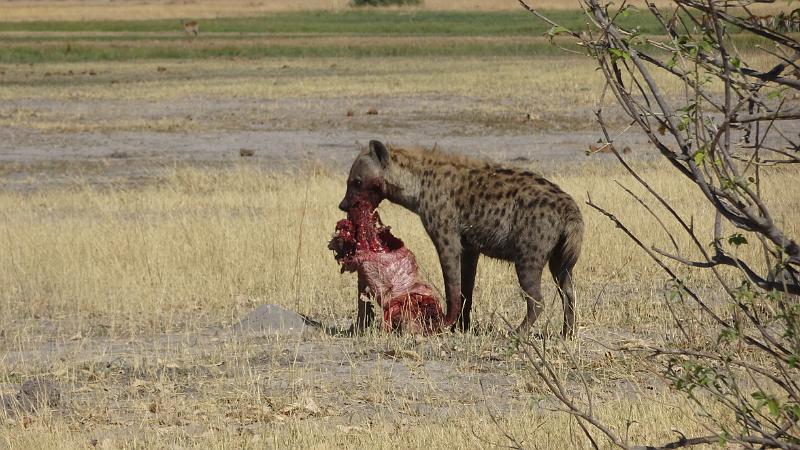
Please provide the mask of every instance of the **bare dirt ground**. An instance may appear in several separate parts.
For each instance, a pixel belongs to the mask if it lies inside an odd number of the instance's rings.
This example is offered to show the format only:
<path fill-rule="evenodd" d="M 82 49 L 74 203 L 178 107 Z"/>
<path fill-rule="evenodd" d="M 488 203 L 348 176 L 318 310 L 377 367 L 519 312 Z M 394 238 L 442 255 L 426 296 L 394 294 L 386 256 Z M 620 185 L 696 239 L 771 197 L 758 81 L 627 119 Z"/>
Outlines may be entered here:
<path fill-rule="evenodd" d="M 147 426 L 136 425 L 144 411 L 172 417 L 173 425 L 190 435 L 200 435 L 214 427 L 198 417 L 181 417 L 187 412 L 169 402 L 156 399 L 166 390 L 174 391 L 170 395 L 183 395 L 189 403 L 202 403 L 211 399 L 201 386 L 215 383 L 214 379 L 226 379 L 234 387 L 252 372 L 263 374 L 254 384 L 260 398 L 273 399 L 274 404 L 251 405 L 252 410 L 242 410 L 236 405 L 222 415 L 222 423 L 240 433 L 264 432 L 261 416 L 289 419 L 298 416 L 323 420 L 328 426 L 349 427 L 368 427 L 374 420 L 400 426 L 422 419 L 454 419 L 463 413 L 460 407 L 482 410 L 487 397 L 492 399 L 492 411 L 504 415 L 516 408 L 530 408 L 521 361 L 508 361 L 502 348 L 486 348 L 479 357 L 465 357 L 461 340 L 410 338 L 396 347 L 370 338 L 332 337 L 317 327 L 305 325 L 299 316 L 276 305 L 262 305 L 233 325 L 193 333 L 164 335 L 138 340 L 82 338 L 60 343 L 50 342 L 38 348 L 6 352 L 3 359 L 6 367 L 50 368 L 61 365 L 69 372 L 74 371 L 78 382 L 72 385 L 56 381 L 61 373 L 47 374 L 35 379 L 47 385 L 48 393 L 25 393 L 21 384 L 4 384 L 4 391 L 22 390 L 15 396 L 9 393 L 4 397 L 11 421 L 23 414 L 35 413 L 44 406 L 67 417 L 79 417 L 94 406 L 104 404 L 110 415 L 98 419 L 94 439 L 113 438 L 115 442 L 147 439 Z M 385 391 L 377 393 L 372 388 L 377 376 Z M 294 392 L 294 402 L 285 398 L 288 392 Z M 121 424 L 134 426 L 120 429 Z"/>
<path fill-rule="evenodd" d="M 341 171 L 345 170 L 361 145 L 376 138 L 398 145 L 431 147 L 494 160 L 531 164 L 550 170 L 566 164 L 587 161 L 586 151 L 600 136 L 591 126 L 590 110 L 574 110 L 559 116 L 540 115 L 529 118 L 523 108 L 511 101 L 506 105 L 494 105 L 500 109 L 507 108 L 505 112 L 490 114 L 474 111 L 483 99 L 447 96 L 427 97 L 388 98 L 336 98 L 311 101 L 300 99 L 250 100 L 245 98 L 224 100 L 195 98 L 164 102 L 113 101 L 15 101 L 0 103 L 0 118 L 16 116 L 22 111 L 34 122 L 38 117 L 75 118 L 69 131 L 31 129 L 27 127 L 0 126 L 0 159 L 9 177 L 22 177 L 35 167 L 86 165 L 96 181 L 128 180 L 157 175 L 159 166 L 175 164 L 225 165 L 241 159 L 240 150 L 253 150 L 252 163 L 278 170 L 296 169 L 309 163 L 320 164 Z M 630 146 L 639 159 L 649 160 L 654 156 L 641 136 L 620 139 L 621 146 Z M 178 130 L 150 130 L 164 120 L 178 125 Z M 133 124 L 132 129 L 115 129 L 114 120 Z M 377 115 L 367 114 L 370 109 L 377 110 Z"/>

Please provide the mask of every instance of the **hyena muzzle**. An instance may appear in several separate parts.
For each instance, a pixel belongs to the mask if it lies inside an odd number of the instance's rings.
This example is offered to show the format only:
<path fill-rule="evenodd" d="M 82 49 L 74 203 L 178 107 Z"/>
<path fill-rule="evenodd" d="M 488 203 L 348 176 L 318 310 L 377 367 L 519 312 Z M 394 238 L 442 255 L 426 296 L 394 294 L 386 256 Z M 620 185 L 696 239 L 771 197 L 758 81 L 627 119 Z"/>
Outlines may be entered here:
<path fill-rule="evenodd" d="M 527 303 L 526 316 L 517 329 L 525 333 L 545 308 L 541 291 L 541 277 L 546 264 L 557 283 L 564 307 L 563 336 L 572 337 L 575 329 L 575 300 L 572 284 L 572 272 L 580 253 L 584 224 L 578 207 L 573 199 L 556 185 L 536 173 L 479 160 L 464 158 L 433 150 L 410 150 L 387 147 L 379 141 L 371 141 L 368 148 L 355 159 L 348 177 L 346 194 L 339 207 L 345 211 L 358 201 L 366 201 L 375 207 L 384 199 L 400 205 L 417 214 L 437 250 L 444 278 L 447 307 L 444 325 L 467 330 L 470 324 L 470 311 L 479 254 L 512 262 Z M 358 324 L 364 326 L 368 320 L 361 313 L 368 310 L 360 298 Z"/>

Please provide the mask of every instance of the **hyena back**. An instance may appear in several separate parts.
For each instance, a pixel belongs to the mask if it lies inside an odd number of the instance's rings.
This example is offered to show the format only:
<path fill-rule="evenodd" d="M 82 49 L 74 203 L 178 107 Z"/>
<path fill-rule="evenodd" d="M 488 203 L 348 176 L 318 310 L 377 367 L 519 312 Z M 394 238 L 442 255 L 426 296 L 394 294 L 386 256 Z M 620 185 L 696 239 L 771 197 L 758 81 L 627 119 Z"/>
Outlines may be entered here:
<path fill-rule="evenodd" d="M 583 221 L 578 207 L 573 199 L 556 185 L 536 173 L 434 151 L 388 148 L 378 141 L 371 141 L 368 149 L 360 154 L 351 167 L 346 194 L 339 207 L 345 211 L 358 199 L 368 200 L 375 207 L 385 198 L 418 214 L 438 253 L 444 278 L 447 301 L 446 326 L 455 324 L 464 330 L 469 328 L 472 297 L 479 254 L 512 262 L 527 303 L 527 314 L 518 328 L 526 332 L 545 308 L 541 292 L 541 277 L 546 264 L 557 283 L 564 307 L 563 336 L 572 337 L 575 327 L 575 299 L 572 286 L 572 272 L 580 253 L 583 230 Z M 365 319 L 360 316 L 357 323 L 363 324 Z M 359 312 L 366 308 L 359 304 Z"/>

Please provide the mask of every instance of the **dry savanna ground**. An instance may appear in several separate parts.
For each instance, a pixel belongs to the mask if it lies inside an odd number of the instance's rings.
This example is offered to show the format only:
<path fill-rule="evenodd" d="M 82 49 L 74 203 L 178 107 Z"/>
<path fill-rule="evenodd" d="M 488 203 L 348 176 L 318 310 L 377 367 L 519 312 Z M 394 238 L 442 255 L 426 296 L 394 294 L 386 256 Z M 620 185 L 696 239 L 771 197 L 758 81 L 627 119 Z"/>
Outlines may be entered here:
<path fill-rule="evenodd" d="M 579 328 L 575 341 L 559 343 L 560 307 L 554 285 L 545 279 L 546 314 L 536 324 L 537 339 L 548 341 L 548 358 L 581 404 L 590 393 L 596 415 L 631 443 L 657 443 L 704 431 L 707 418 L 659 377 L 660 364 L 628 348 L 650 345 L 678 345 L 703 350 L 715 345 L 715 328 L 690 304 L 674 297 L 664 275 L 606 219 L 584 205 L 588 196 L 623 220 L 647 245 L 672 246 L 657 221 L 619 188 L 618 181 L 645 199 L 652 199 L 607 155 L 584 155 L 599 135 L 590 120 L 602 86 L 590 60 L 548 51 L 542 37 L 520 37 L 533 43 L 520 49 L 507 34 L 483 32 L 471 21 L 463 35 L 397 33 L 281 34 L 257 31 L 241 36 L 226 30 L 194 40 L 157 30 L 160 23 L 128 23 L 130 31 L 106 31 L 68 22 L 48 27 L 0 22 L 5 45 L 0 50 L 0 285 L 0 448 L 234 448 L 246 447 L 461 448 L 521 445 L 527 448 L 588 448 L 589 441 L 533 374 L 531 362 L 515 348 L 506 323 L 520 321 L 524 308 L 512 266 L 483 258 L 480 263 L 474 308 L 475 332 L 421 337 L 386 334 L 377 328 L 357 338 L 332 332 L 347 327 L 355 312 L 355 278 L 340 272 L 326 244 L 341 213 L 336 207 L 344 190 L 345 168 L 367 138 L 384 138 L 398 145 L 428 145 L 541 170 L 580 202 L 586 222 L 585 246 L 576 273 Z M 612 108 L 607 109 L 616 134 L 631 148 L 630 163 L 702 231 L 709 229 L 713 216 L 696 191 L 670 170 Z M 800 172 L 764 167 L 764 197 L 790 235 L 800 235 Z M 441 275 L 435 253 L 417 218 L 397 206 L 383 204 L 380 215 L 416 254 L 423 275 L 441 292 Z M 173 17 L 207 2 L 168 4 L 164 17 L 144 2 L 65 2 L 46 4 L 77 17 L 112 18 L 112 8 L 150 8 L 134 18 Z M 271 320 L 263 314 L 266 303 L 302 313 L 330 328 L 266 332 L 249 326 Z M 673 266 L 692 287 L 725 312 L 710 273 Z M 0 5 L 8 20 L 23 20 L 45 2 L 14 2 Z M 281 47 L 284 53 L 216 54 L 212 48 Z M 665 302 L 690 317 L 684 325 L 692 340 L 678 333 Z M 464 17 L 425 11 L 429 20 L 463 24 Z M 428 0 L 423 9 L 464 8 L 467 3 Z M 294 2 L 250 2 L 264 8 L 289 8 Z M 741 256 L 755 262 L 760 255 L 745 245 Z M 768 57 L 752 52 L 747 57 L 766 66 Z M 681 89 L 671 84 L 669 98 L 680 101 Z M 461 48 L 464 54 L 446 55 L 446 47 Z M 595 434 L 602 449 L 611 445 Z"/>

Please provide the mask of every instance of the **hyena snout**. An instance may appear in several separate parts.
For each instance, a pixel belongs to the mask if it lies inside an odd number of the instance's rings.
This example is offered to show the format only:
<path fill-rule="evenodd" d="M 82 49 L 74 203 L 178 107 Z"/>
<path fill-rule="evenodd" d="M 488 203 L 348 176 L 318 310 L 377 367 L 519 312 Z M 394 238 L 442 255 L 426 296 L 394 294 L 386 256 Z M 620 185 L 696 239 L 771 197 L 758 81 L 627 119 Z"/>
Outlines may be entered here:
<path fill-rule="evenodd" d="M 350 182 L 349 182 L 344 196 L 340 202 L 338 206 L 339 209 L 345 212 L 352 208 L 355 203 L 354 198 L 355 196 Z"/>
<path fill-rule="evenodd" d="M 338 205 L 339 209 L 346 212 L 359 202 L 366 202 L 374 208 L 385 198 L 384 191 L 381 180 L 376 178 L 371 180 L 365 181 L 357 180 L 348 182 L 347 190 L 343 199 Z"/>

